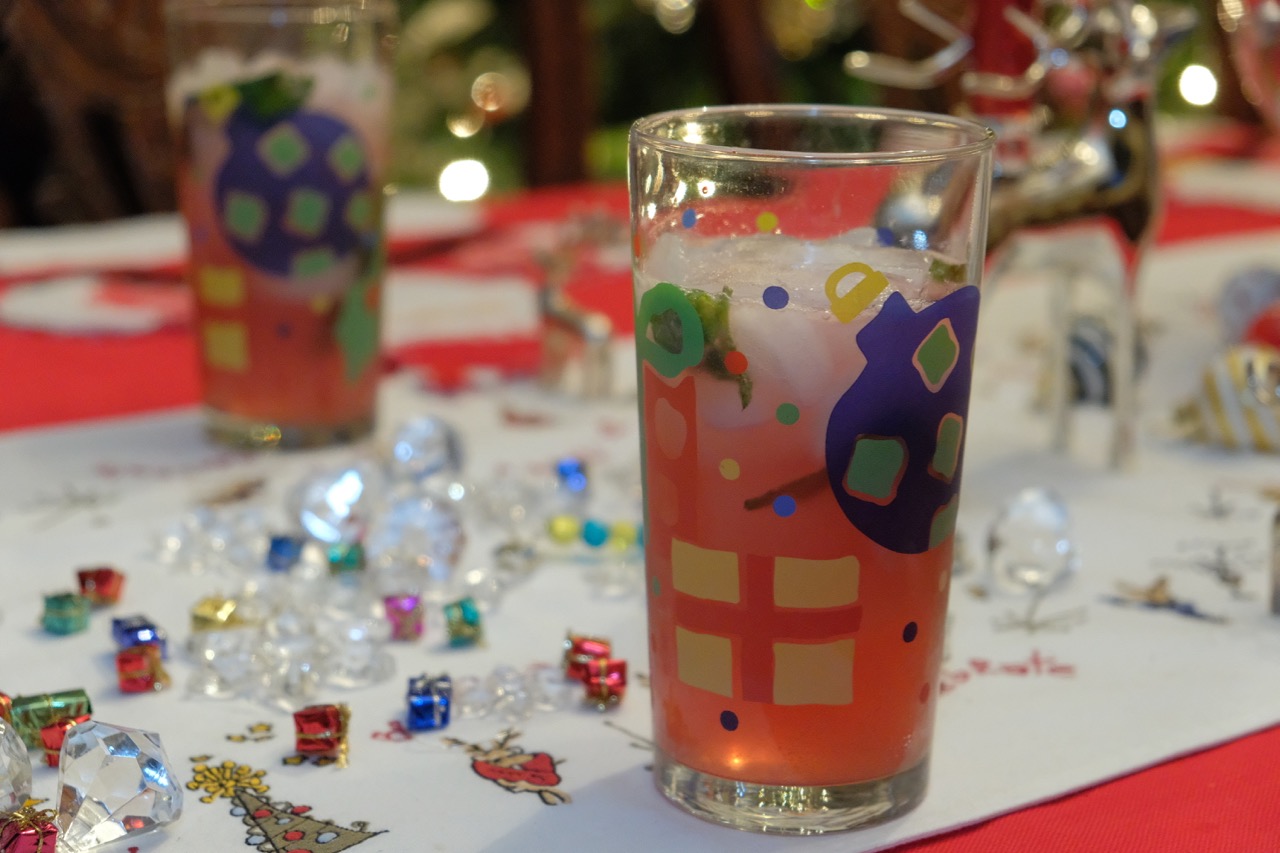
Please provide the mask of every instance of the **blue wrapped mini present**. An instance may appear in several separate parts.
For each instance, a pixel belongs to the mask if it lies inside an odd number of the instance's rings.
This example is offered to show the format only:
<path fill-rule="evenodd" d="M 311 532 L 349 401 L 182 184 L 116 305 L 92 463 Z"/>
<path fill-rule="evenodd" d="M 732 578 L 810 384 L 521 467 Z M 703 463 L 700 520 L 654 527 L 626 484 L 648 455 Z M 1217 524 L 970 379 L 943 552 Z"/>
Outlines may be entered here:
<path fill-rule="evenodd" d="M 408 728 L 415 731 L 439 729 L 448 725 L 450 717 L 452 686 L 450 677 L 446 674 L 432 679 L 424 674 L 409 680 L 407 696 L 408 711 L 407 716 Z"/>
<path fill-rule="evenodd" d="M 145 644 L 153 644 L 159 646 L 162 659 L 167 659 L 167 639 L 165 633 L 154 625 L 147 617 L 140 615 L 112 618 L 112 633 L 118 647 L 123 649 Z"/>
<path fill-rule="evenodd" d="M 267 567 L 273 571 L 285 571 L 291 568 L 299 562 L 305 541 L 304 537 L 293 535 L 275 535 L 270 538 L 266 561 Z"/>

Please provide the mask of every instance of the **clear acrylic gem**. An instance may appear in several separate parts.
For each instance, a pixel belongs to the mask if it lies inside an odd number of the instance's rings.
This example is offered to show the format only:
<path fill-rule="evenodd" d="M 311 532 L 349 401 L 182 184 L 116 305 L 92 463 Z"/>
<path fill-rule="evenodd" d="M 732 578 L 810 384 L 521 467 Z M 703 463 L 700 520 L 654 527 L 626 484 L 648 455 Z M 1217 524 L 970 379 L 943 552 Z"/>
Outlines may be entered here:
<path fill-rule="evenodd" d="M 1062 499 L 1050 489 L 1029 488 L 1021 491 L 1006 504 L 989 529 L 987 546 L 989 571 L 994 584 L 1008 592 L 1041 594 L 1066 582 L 1078 570 L 1079 558 L 1071 533 L 1067 508 Z"/>
<path fill-rule="evenodd" d="M 408 421 L 398 429 L 393 437 L 389 455 L 388 466 L 394 476 L 419 481 L 442 481 L 440 485 L 446 486 L 463 468 L 463 456 L 461 442 L 455 429 L 444 420 L 431 416 L 425 416 Z"/>
<path fill-rule="evenodd" d="M 0 719 L 0 815 L 19 810 L 30 797 L 32 786 L 32 769 L 27 748 L 13 726 Z"/>
<path fill-rule="evenodd" d="M 296 489 L 292 497 L 292 510 L 305 530 L 313 537 L 327 543 L 351 543 L 360 541 L 384 489 L 383 476 L 380 469 L 365 462 L 337 470 L 318 473 L 304 480 Z"/>
<path fill-rule="evenodd" d="M 59 764 L 58 849 L 67 853 L 77 853 L 108 842 L 142 833 L 175 822 L 182 814 L 183 786 L 175 776 L 158 734 L 89 720 L 69 730 L 63 745 Z"/>
<path fill-rule="evenodd" d="M 425 576 L 423 593 L 430 598 L 438 598 L 451 591 L 454 571 L 467 539 L 458 510 L 450 503 L 426 496 L 415 496 L 395 501 L 374 521 L 365 544 L 376 568 L 412 567 L 421 570 Z"/>

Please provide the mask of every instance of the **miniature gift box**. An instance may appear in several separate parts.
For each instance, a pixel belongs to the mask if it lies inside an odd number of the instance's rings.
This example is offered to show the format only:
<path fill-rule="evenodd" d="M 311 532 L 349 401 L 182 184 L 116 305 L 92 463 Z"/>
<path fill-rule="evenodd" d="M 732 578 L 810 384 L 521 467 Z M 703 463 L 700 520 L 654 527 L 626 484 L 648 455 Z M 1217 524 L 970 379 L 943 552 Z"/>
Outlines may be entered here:
<path fill-rule="evenodd" d="M 346 704 L 308 706 L 294 713 L 297 752 L 306 756 L 336 758 L 340 766 L 346 766 L 348 725 L 351 712 Z"/>
<path fill-rule="evenodd" d="M 118 647 L 122 649 L 148 644 L 152 644 L 158 646 L 162 658 L 167 659 L 167 639 L 165 633 L 156 627 L 147 617 L 140 615 L 112 619 L 112 633 Z"/>
<path fill-rule="evenodd" d="M 117 604 L 121 595 L 125 576 L 110 566 L 100 566 L 77 570 L 77 576 L 81 596 L 85 597 L 94 608 Z"/>
<path fill-rule="evenodd" d="M 567 678 L 580 681 L 587 677 L 587 664 L 600 658 L 609 659 L 612 649 L 611 640 L 604 638 L 568 633 L 564 642 L 564 651 L 562 664 Z"/>
<path fill-rule="evenodd" d="M 92 713 L 92 704 L 83 688 L 47 694 L 13 697 L 10 720 L 17 732 L 29 749 L 39 749 L 43 746 L 40 733 L 43 728 L 61 719 L 78 717 Z"/>
<path fill-rule="evenodd" d="M 87 713 L 79 716 L 59 719 L 41 728 L 40 733 L 40 738 L 46 764 L 51 767 L 58 767 L 63 744 L 69 730 L 80 723 L 88 722 L 91 718 Z"/>
<path fill-rule="evenodd" d="M 606 710 L 610 707 L 619 703 L 624 696 L 627 680 L 627 665 L 625 659 L 601 659 L 590 661 L 586 666 L 587 673 L 584 682 L 586 689 L 586 699 L 589 704 L 594 704 L 598 710 Z"/>
<path fill-rule="evenodd" d="M 266 567 L 274 572 L 287 571 L 300 561 L 305 541 L 304 537 L 293 535 L 275 535 L 270 538 L 266 559 Z"/>
<path fill-rule="evenodd" d="M 465 647 L 477 645 L 483 638 L 483 629 L 479 610 L 474 600 L 468 597 L 443 606 L 449 640 L 449 645 L 453 647 Z"/>
<path fill-rule="evenodd" d="M 0 719 L 8 723 L 12 723 L 12 707 L 13 701 L 11 697 L 7 694 L 0 692 Z"/>
<path fill-rule="evenodd" d="M 384 597 L 384 605 L 386 617 L 391 626 L 391 639 L 399 641 L 411 641 L 423 636 L 425 607 L 420 596 L 405 594 Z"/>
<path fill-rule="evenodd" d="M 191 609 L 191 632 L 197 633 L 241 627 L 247 624 L 240 611 L 239 603 L 236 599 L 217 596 L 212 596 L 199 600 Z"/>
<path fill-rule="evenodd" d="M 409 729 L 417 731 L 439 729 L 446 727 L 450 720 L 452 693 L 452 683 L 448 675 L 442 675 L 434 679 L 424 674 L 409 680 L 407 696 L 408 711 L 407 716 Z"/>
<path fill-rule="evenodd" d="M 44 609 L 41 619 L 42 627 L 49 633 L 60 635 L 68 635 L 80 632 L 87 627 L 90 609 L 90 601 L 79 594 L 66 592 L 44 596 Z"/>
<path fill-rule="evenodd" d="M 0 853 L 54 853 L 58 831 L 55 821 L 57 816 L 53 810 L 36 810 L 30 807 L 25 807 L 15 812 L 0 816 Z"/>
<path fill-rule="evenodd" d="M 343 576 L 364 571 L 365 565 L 365 551 L 363 545 L 358 543 L 341 543 L 330 546 L 327 553 L 330 574 L 336 576 Z"/>
<path fill-rule="evenodd" d="M 146 693 L 161 690 L 169 685 L 170 679 L 162 664 L 162 652 L 156 644 L 147 643 L 118 650 L 116 657 L 116 664 L 119 687 L 123 693 Z"/>

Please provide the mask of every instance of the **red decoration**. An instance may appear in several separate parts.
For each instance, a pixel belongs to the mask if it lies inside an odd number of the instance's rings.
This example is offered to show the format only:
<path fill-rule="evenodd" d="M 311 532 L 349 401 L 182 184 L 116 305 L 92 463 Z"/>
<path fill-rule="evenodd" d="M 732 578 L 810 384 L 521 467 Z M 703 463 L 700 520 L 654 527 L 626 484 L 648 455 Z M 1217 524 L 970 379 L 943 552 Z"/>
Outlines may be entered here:
<path fill-rule="evenodd" d="M 40 737 L 43 747 L 46 763 L 49 767 L 58 767 L 61 749 L 67 733 L 74 726 L 90 720 L 90 715 L 84 714 L 76 717 L 63 717 L 40 729 Z M 0 851 L 8 852 L 6 848 L 0 845 Z"/>
<path fill-rule="evenodd" d="M 601 711 L 620 702 L 624 695 L 627 682 L 627 665 L 625 660 L 601 658 L 586 664 L 587 673 L 584 679 L 587 700 L 594 703 Z"/>
<path fill-rule="evenodd" d="M 162 653 L 158 644 L 148 643 L 119 650 L 116 655 L 116 664 L 120 690 L 125 693 L 146 693 L 161 690 L 170 683 L 169 677 L 162 664 Z"/>
<path fill-rule="evenodd" d="M 294 713 L 296 732 L 296 748 L 299 754 L 337 758 L 339 766 L 346 766 L 348 725 L 351 711 L 345 704 L 308 706 Z"/>
<path fill-rule="evenodd" d="M 56 814 L 53 810 L 35 810 L 30 807 L 25 807 L 17 811 L 6 815 L 0 815 L 0 853 L 54 853 L 58 830 L 55 824 Z"/>
<path fill-rule="evenodd" d="M 1257 313 L 1247 327 L 1243 336 L 1243 342 L 1280 349 L 1280 302 L 1274 302 Z"/>
<path fill-rule="evenodd" d="M 12 724 L 12 698 L 7 694 L 0 692 L 0 719 L 8 723 Z"/>
<path fill-rule="evenodd" d="M 566 638 L 564 644 L 565 649 L 563 663 L 566 677 L 576 680 L 584 680 L 587 675 L 587 663 L 602 658 L 609 658 L 612 650 L 611 641 L 603 638 L 569 633 Z"/>
<path fill-rule="evenodd" d="M 81 595 L 89 599 L 91 604 L 96 607 L 117 604 L 120 598 L 124 581 L 124 575 L 112 567 L 100 566 L 78 570 L 77 574 Z"/>

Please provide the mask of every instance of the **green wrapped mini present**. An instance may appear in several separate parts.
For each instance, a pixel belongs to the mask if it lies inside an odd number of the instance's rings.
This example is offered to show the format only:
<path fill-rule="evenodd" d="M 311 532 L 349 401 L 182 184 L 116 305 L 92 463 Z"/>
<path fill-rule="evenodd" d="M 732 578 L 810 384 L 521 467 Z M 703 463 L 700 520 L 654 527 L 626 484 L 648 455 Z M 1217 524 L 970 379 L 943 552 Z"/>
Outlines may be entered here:
<path fill-rule="evenodd" d="M 44 601 L 44 610 L 41 621 L 44 629 L 50 633 L 61 635 L 70 635 L 84 630 L 88 624 L 91 603 L 87 597 L 68 592 L 46 595 Z"/>
<path fill-rule="evenodd" d="M 74 718 L 92 714 L 92 705 L 86 692 L 82 688 L 47 694 L 14 697 L 10 711 L 12 724 L 26 745 L 32 749 L 42 749 L 41 730 L 61 719 Z"/>

